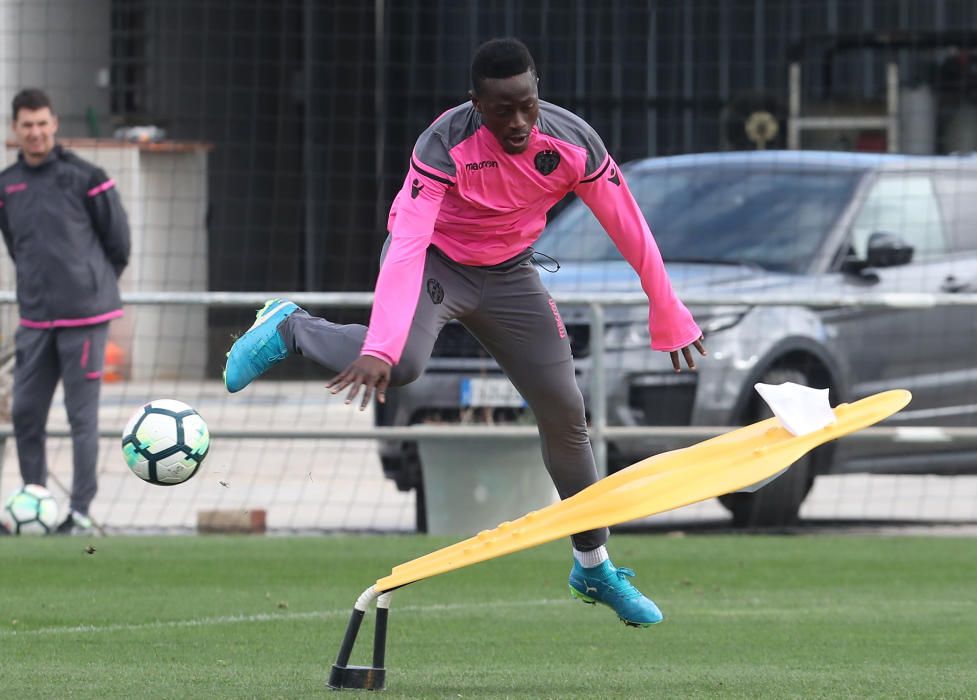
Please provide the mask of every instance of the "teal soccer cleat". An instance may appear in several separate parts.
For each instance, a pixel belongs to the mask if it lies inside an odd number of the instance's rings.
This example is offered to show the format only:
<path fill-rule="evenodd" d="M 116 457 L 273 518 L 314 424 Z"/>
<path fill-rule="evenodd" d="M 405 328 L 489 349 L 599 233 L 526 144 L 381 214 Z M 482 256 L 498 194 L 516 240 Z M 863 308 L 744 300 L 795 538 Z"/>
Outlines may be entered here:
<path fill-rule="evenodd" d="M 633 570 L 626 568 L 617 568 L 608 560 L 593 568 L 584 568 L 575 559 L 569 578 L 569 589 L 573 597 L 592 605 L 599 602 L 613 609 L 626 625 L 638 627 L 646 627 L 661 622 L 663 617 L 656 604 L 643 595 L 628 579 L 636 574 Z"/>
<path fill-rule="evenodd" d="M 223 375 L 225 386 L 230 393 L 238 392 L 275 364 L 287 357 L 288 351 L 281 336 L 277 331 L 277 326 L 299 307 L 290 301 L 282 299 L 271 299 L 257 312 L 255 321 L 248 331 L 235 341 L 227 355 L 227 360 Z"/>

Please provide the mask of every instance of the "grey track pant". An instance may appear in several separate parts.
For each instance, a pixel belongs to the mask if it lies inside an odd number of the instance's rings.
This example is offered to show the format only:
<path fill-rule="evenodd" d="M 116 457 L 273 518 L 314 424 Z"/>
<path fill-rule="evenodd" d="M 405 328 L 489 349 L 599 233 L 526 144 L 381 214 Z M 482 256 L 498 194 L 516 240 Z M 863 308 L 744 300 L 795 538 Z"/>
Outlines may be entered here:
<path fill-rule="evenodd" d="M 428 249 L 422 288 L 402 357 L 392 370 L 391 384 L 399 387 L 419 377 L 429 359 L 438 334 L 449 320 L 458 319 L 490 352 L 534 412 L 538 425 L 544 462 L 561 498 L 567 498 L 594 483 L 598 478 L 586 424 L 584 404 L 575 376 L 569 340 L 555 304 L 540 281 L 529 251 L 492 267 L 472 267 L 453 262 L 433 247 Z M 336 374 L 359 356 L 367 328 L 359 324 L 339 325 L 297 310 L 277 327 L 291 352 L 305 356 Z M 573 535 L 574 546 L 584 552 L 605 544 L 609 532 L 604 528 Z"/>
<path fill-rule="evenodd" d="M 56 386 L 59 380 L 63 382 L 65 406 L 70 427 L 73 452 L 73 475 L 70 507 L 86 515 L 97 490 L 96 467 L 98 448 L 98 413 L 104 355 L 109 324 L 103 324 L 73 328 L 41 329 L 18 327 L 15 338 L 16 355 L 12 412 L 21 475 L 25 483 L 46 484 L 48 473 L 46 454 L 46 424 Z"/>

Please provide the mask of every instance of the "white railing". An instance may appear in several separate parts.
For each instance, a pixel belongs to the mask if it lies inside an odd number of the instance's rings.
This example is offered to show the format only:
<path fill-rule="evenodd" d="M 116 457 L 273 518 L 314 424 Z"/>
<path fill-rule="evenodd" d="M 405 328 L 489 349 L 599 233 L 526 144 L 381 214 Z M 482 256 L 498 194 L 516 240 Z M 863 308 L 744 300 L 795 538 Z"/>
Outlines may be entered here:
<path fill-rule="evenodd" d="M 585 307 L 590 310 L 591 366 L 591 438 L 599 470 L 606 473 L 608 439 L 665 436 L 687 440 L 689 444 L 730 431 L 732 426 L 658 426 L 624 427 L 607 425 L 605 371 L 605 308 L 609 306 L 638 306 L 647 304 L 647 298 L 642 293 L 561 293 L 553 296 L 559 305 Z M 802 298 L 773 295 L 725 295 L 721 298 L 682 296 L 688 306 L 802 306 L 812 308 L 878 308 L 913 309 L 943 306 L 977 306 L 977 293 L 890 293 L 886 294 L 826 294 Z M 489 435 L 509 439 L 537 439 L 537 428 L 530 426 L 459 426 L 372 427 L 367 429 L 326 429 L 311 431 L 225 431 L 214 436 L 241 439 L 337 439 L 456 440 Z M 374 299 L 371 292 L 132 292 L 122 295 L 125 305 L 258 307 L 269 298 L 286 297 L 301 305 L 335 308 L 368 308 Z M 845 439 L 871 441 L 897 441 L 906 444 L 938 441 L 977 445 L 977 428 L 926 427 L 894 428 L 877 427 L 862 431 Z M 16 303 L 14 292 L 0 290 L 0 305 Z"/>

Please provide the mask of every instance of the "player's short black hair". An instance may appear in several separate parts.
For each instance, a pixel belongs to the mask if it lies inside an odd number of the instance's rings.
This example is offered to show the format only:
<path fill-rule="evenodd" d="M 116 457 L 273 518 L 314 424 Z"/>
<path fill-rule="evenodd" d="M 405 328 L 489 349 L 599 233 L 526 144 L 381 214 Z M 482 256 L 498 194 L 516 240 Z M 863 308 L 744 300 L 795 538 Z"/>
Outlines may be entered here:
<path fill-rule="evenodd" d="M 506 78 L 522 74 L 529 70 L 536 74 L 535 63 L 527 47 L 522 42 L 515 38 L 505 37 L 490 40 L 482 44 L 476 51 L 472 60 L 471 69 L 472 88 L 477 94 L 481 83 L 484 79 Z"/>
<path fill-rule="evenodd" d="M 39 89 L 33 88 L 26 88 L 18 92 L 14 97 L 12 101 L 12 119 L 16 122 L 18 114 L 21 109 L 26 109 L 32 111 L 45 108 L 46 107 L 53 112 L 52 103 L 46 93 Z"/>

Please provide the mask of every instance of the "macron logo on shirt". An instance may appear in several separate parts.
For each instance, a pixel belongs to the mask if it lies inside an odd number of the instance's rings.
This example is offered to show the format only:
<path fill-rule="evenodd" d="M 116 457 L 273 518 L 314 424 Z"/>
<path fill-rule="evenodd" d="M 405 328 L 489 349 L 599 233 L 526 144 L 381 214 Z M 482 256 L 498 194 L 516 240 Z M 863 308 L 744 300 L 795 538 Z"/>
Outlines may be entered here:
<path fill-rule="evenodd" d="M 466 163 L 465 166 L 466 170 L 470 172 L 477 171 L 487 168 L 498 168 L 498 162 L 494 160 L 488 160 L 472 163 Z"/>
<path fill-rule="evenodd" d="M 420 179 L 415 178 L 412 183 L 411 188 L 411 198 L 416 199 L 419 195 L 424 186 L 419 180 Z"/>

